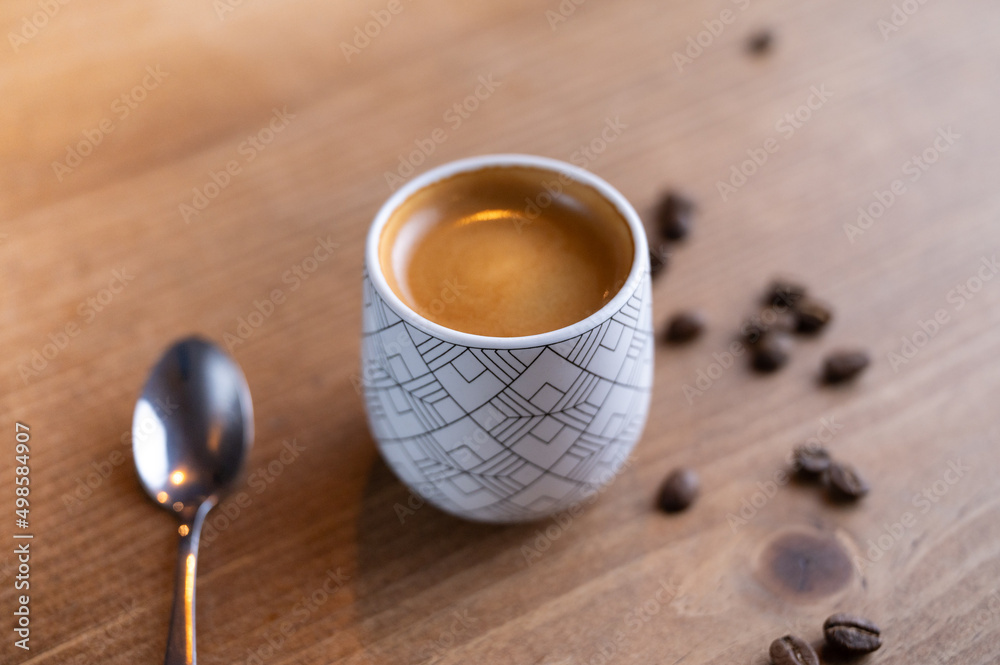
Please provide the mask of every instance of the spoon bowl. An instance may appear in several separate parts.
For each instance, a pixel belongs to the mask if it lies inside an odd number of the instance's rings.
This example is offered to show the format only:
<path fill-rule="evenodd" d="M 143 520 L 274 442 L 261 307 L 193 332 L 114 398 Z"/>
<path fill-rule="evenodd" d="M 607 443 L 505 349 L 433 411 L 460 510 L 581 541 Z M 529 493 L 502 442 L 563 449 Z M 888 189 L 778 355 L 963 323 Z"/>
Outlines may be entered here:
<path fill-rule="evenodd" d="M 253 414 L 250 393 L 244 376 L 238 365 L 213 343 L 194 337 L 178 341 L 166 351 L 152 370 L 135 408 L 133 419 L 133 454 L 139 478 L 147 494 L 160 506 L 176 514 L 181 523 L 178 529 L 180 540 L 174 605 L 167 645 L 165 665 L 195 665 L 194 596 L 198 541 L 205 516 L 239 477 L 253 440 Z"/>

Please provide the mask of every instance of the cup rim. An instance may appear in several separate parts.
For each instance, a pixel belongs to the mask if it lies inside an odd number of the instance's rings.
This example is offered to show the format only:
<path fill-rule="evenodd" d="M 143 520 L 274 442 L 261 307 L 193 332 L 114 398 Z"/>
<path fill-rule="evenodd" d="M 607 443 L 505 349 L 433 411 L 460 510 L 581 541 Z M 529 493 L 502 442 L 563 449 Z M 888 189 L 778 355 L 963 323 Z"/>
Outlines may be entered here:
<path fill-rule="evenodd" d="M 365 264 L 368 277 L 381 298 L 387 302 L 398 316 L 415 327 L 449 343 L 474 348 L 515 349 L 550 345 L 581 335 L 612 316 L 620 310 L 637 289 L 648 270 L 648 249 L 644 227 L 636 211 L 620 192 L 600 177 L 582 168 L 560 160 L 524 154 L 506 153 L 484 155 L 460 159 L 437 166 L 413 178 L 392 194 L 380 207 L 369 229 L 366 240 Z M 552 171 L 554 176 L 565 175 L 576 182 L 592 187 L 616 208 L 628 226 L 633 240 L 633 261 L 623 285 L 603 307 L 581 320 L 555 330 L 529 335 L 508 337 L 479 335 L 449 328 L 421 316 L 395 294 L 386 280 L 379 258 L 379 247 L 382 231 L 394 211 L 414 193 L 434 183 L 454 175 L 494 167 L 525 167 Z"/>

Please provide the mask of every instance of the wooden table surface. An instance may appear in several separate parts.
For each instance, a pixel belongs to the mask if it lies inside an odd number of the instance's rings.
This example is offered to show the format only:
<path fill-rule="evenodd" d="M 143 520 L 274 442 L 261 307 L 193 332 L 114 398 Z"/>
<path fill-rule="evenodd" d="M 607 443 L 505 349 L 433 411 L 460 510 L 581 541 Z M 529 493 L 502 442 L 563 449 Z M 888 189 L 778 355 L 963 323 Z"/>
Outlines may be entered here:
<path fill-rule="evenodd" d="M 258 428 L 245 486 L 211 515 L 198 580 L 198 645 L 202 664 L 449 663 L 764 663 L 769 642 L 790 630 L 818 642 L 824 617 L 837 610 L 862 612 L 884 626 L 885 645 L 869 663 L 995 663 L 1000 656 L 1000 421 L 1000 279 L 995 279 L 1000 238 L 1000 126 L 997 122 L 1000 13 L 989 0 L 836 2 L 831 0 L 413 2 L 6 0 L 0 9 L 7 44 L 0 48 L 0 423 L 0 594 L 3 664 L 161 663 L 172 591 L 177 524 L 145 498 L 133 472 L 129 436 L 133 404 L 151 365 L 173 339 L 194 332 L 228 343 L 252 386 Z M 503 528 L 466 523 L 419 504 L 383 464 L 368 433 L 357 389 L 362 244 L 368 223 L 397 178 L 455 158 L 494 152 L 525 152 L 576 161 L 612 182 L 648 217 L 662 191 L 677 186 L 699 203 L 697 227 L 654 288 L 656 322 L 680 307 L 701 306 L 711 322 L 707 334 L 688 348 L 658 348 L 652 415 L 627 469 L 580 516 Z M 835 320 L 821 338 L 797 343 L 789 367 L 762 379 L 726 357 L 734 331 L 772 275 L 795 274 L 835 307 Z M 874 488 L 857 506 L 833 506 L 812 486 L 773 482 L 792 446 L 812 436 L 864 471 Z M 702 474 L 703 496 L 690 511 L 670 518 L 653 509 L 658 483 L 676 465 L 692 465 Z M 874 365 L 855 385 L 836 390 L 816 385 L 821 357 L 841 345 L 870 349 Z M 30 533 L 30 652 L 14 647 L 17 568 L 14 533 Z M 15 422 L 30 426 L 30 527 L 18 530 L 14 513 Z M 773 51 L 759 58 L 747 53 L 747 39 L 763 27 L 774 31 Z"/>

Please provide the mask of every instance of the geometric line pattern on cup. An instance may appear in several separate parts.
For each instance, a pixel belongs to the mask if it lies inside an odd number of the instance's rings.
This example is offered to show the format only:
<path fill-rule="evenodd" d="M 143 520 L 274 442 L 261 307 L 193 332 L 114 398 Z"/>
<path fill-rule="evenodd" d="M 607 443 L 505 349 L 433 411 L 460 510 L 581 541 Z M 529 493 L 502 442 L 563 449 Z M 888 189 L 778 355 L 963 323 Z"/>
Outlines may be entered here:
<path fill-rule="evenodd" d="M 502 350 L 461 346 L 442 341 L 402 320 L 379 295 L 365 273 L 363 291 L 362 380 L 370 428 L 386 462 L 401 480 L 442 510 L 468 518 L 493 522 L 520 521 L 540 518 L 566 508 L 597 488 L 593 478 L 611 479 L 625 461 L 643 428 L 648 411 L 652 376 L 653 350 L 649 274 L 617 313 L 590 330 L 559 343 L 530 348 Z"/>

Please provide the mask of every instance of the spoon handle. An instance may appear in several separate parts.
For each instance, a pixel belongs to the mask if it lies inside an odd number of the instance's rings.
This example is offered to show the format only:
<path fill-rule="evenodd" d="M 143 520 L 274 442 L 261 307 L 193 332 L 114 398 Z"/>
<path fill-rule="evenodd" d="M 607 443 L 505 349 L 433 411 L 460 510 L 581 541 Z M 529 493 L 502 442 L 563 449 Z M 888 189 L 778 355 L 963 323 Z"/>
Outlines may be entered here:
<path fill-rule="evenodd" d="M 175 582 L 174 597 L 164 665 L 196 665 L 195 631 L 195 586 L 198 549 L 200 534 L 206 515 L 213 506 L 213 502 L 205 502 L 200 506 L 192 519 L 182 521 L 179 531 L 178 559 Z"/>

